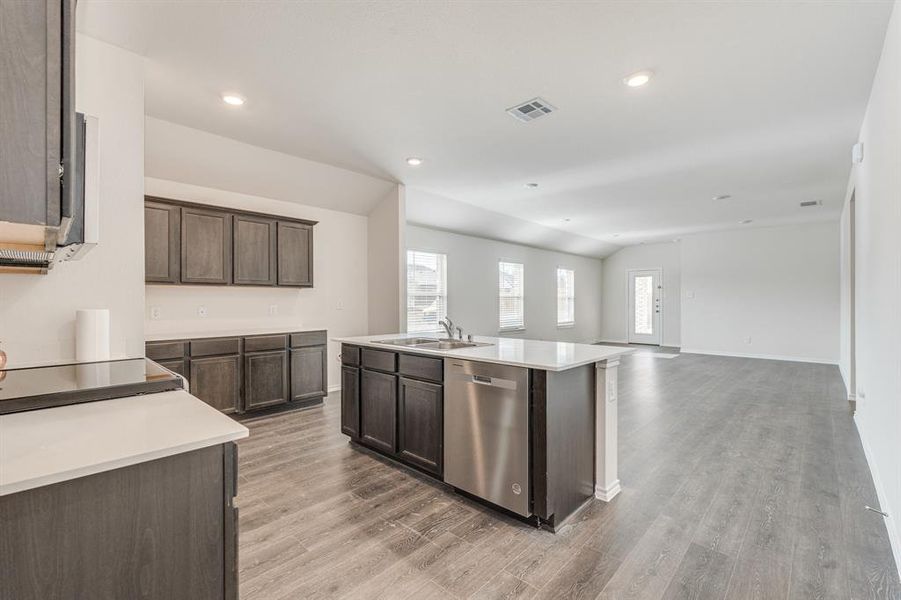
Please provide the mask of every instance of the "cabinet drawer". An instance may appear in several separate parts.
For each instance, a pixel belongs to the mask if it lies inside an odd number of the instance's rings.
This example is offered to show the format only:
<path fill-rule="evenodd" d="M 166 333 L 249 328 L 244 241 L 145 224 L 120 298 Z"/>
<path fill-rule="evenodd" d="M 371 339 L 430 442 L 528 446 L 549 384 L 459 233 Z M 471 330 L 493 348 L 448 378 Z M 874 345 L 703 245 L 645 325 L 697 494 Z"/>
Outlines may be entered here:
<path fill-rule="evenodd" d="M 282 350 L 286 348 L 287 340 L 287 335 L 281 334 L 279 335 L 274 335 L 247 337 L 244 340 L 244 352 L 250 352 L 272 350 Z"/>
<path fill-rule="evenodd" d="M 190 342 L 190 353 L 192 357 L 211 356 L 215 355 L 238 354 L 240 351 L 240 338 L 219 338 L 213 339 L 194 340 Z"/>
<path fill-rule="evenodd" d="M 291 347 L 294 348 L 308 346 L 325 345 L 327 342 L 327 335 L 326 331 L 313 331 L 311 332 L 291 333 Z"/>
<path fill-rule="evenodd" d="M 359 347 L 343 344 L 341 351 L 341 361 L 343 365 L 360 366 L 360 349 Z"/>
<path fill-rule="evenodd" d="M 405 354 L 401 353 L 398 357 L 398 371 L 402 375 L 434 381 L 439 383 L 443 381 L 443 359 L 437 358 Z"/>
<path fill-rule="evenodd" d="M 361 362 L 363 367 L 389 372 L 396 372 L 396 353 L 388 351 L 377 350 L 369 348 L 363 348 L 361 352 Z"/>
<path fill-rule="evenodd" d="M 146 357 L 155 360 L 180 359 L 185 356 L 186 343 L 179 341 L 176 342 L 147 343 L 145 346 L 145 353 Z"/>

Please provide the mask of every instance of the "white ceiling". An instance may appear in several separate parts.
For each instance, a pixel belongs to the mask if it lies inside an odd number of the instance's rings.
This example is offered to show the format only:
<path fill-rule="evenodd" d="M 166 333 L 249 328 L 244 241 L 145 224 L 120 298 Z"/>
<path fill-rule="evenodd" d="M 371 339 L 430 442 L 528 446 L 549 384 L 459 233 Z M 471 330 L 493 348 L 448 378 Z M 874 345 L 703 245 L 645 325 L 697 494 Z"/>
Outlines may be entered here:
<path fill-rule="evenodd" d="M 90 0 L 81 2 L 80 31 L 147 56 L 146 111 L 152 116 L 282 152 L 405 183 L 435 204 L 436 195 L 471 205 L 496 218 L 478 224 L 483 235 L 563 249 L 557 242 L 529 242 L 510 233 L 510 217 L 556 231 L 538 237 L 586 240 L 587 253 L 607 254 L 615 245 L 668 239 L 701 231 L 739 227 L 738 221 L 753 218 L 752 226 L 838 218 L 850 169 L 849 153 L 861 122 L 893 3 L 852 0 L 823 2 L 406 2 L 171 2 Z M 557 106 L 558 112 L 527 124 L 516 121 L 503 110 L 537 95 Z M 410 207 L 418 223 L 449 228 L 447 213 Z M 625 74 L 649 68 L 657 74 L 646 88 L 630 89 L 621 83 Z M 223 105 L 218 97 L 228 90 L 248 97 L 240 110 Z M 407 156 L 422 156 L 426 163 L 415 169 L 404 164 Z M 823 207 L 800 209 L 799 201 L 821 200 Z M 718 194 L 732 194 L 731 200 L 712 201 Z M 539 189 L 525 189 L 525 182 L 538 182 Z M 467 231 L 465 218 L 452 228 Z"/>

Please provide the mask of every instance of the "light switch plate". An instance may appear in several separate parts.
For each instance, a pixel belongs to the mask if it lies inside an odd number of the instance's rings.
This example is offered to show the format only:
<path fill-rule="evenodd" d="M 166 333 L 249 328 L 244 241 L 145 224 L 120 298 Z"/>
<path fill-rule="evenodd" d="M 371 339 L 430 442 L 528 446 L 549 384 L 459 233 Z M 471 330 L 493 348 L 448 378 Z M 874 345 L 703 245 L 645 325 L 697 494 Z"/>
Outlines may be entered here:
<path fill-rule="evenodd" d="M 270 304 L 269 307 L 268 311 L 270 316 L 276 316 L 278 313 L 278 305 L 274 304 Z"/>
<path fill-rule="evenodd" d="M 159 320 L 161 317 L 161 311 L 160 307 L 154 306 L 150 308 L 150 314 L 151 320 Z"/>
<path fill-rule="evenodd" d="M 198 309 L 198 316 L 201 318 L 206 318 L 208 314 L 207 309 L 205 306 L 199 306 Z"/>

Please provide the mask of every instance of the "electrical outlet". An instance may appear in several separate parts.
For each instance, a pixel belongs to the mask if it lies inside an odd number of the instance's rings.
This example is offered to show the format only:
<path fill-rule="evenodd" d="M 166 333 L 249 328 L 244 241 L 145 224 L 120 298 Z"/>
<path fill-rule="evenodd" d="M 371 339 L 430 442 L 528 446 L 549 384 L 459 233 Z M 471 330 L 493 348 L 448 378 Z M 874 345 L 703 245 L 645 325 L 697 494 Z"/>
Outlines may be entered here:
<path fill-rule="evenodd" d="M 690 291 L 686 292 L 686 298 L 691 299 L 692 299 L 695 297 L 695 293 L 693 291 Z"/>
<path fill-rule="evenodd" d="M 751 336 L 747 336 L 745 339 L 745 343 L 747 344 L 751 344 L 752 343 L 752 339 Z"/>
<path fill-rule="evenodd" d="M 278 305 L 274 304 L 270 304 L 272 305 L 269 305 L 268 312 L 270 316 L 276 316 L 278 313 Z"/>
<path fill-rule="evenodd" d="M 161 310 L 158 306 L 155 306 L 151 307 L 150 312 L 151 320 L 159 320 L 161 317 Z"/>
<path fill-rule="evenodd" d="M 206 318 L 208 314 L 207 308 L 206 307 L 202 305 L 198 307 L 198 316 L 201 318 Z"/>
<path fill-rule="evenodd" d="M 344 310 L 344 305 L 343 300 L 339 299 L 338 299 L 336 303 L 336 310 L 340 311 L 343 310 Z"/>

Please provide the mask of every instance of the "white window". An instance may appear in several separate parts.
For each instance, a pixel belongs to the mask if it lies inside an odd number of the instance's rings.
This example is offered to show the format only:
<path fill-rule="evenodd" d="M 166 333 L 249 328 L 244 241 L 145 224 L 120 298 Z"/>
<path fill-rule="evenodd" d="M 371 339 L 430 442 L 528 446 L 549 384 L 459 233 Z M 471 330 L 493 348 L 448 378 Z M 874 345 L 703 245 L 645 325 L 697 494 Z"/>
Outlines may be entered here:
<path fill-rule="evenodd" d="M 499 266 L 499 327 L 501 331 L 524 329 L 524 285 L 523 280 L 524 268 L 523 264 L 500 261 Z"/>
<path fill-rule="evenodd" d="M 412 250 L 407 250 L 407 332 L 434 332 L 440 330 L 439 321 L 447 316 L 446 255 Z"/>
<path fill-rule="evenodd" d="M 573 326 L 575 317 L 575 296 L 574 271 L 569 269 L 557 268 L 557 326 L 562 327 Z"/>

